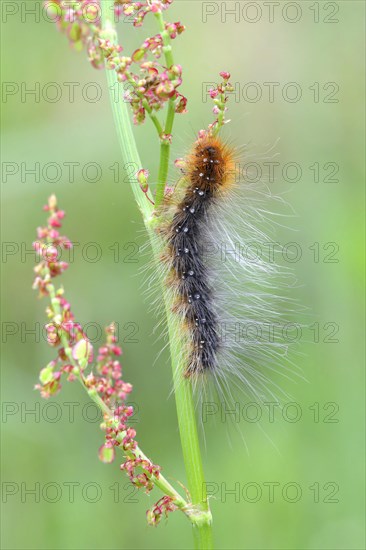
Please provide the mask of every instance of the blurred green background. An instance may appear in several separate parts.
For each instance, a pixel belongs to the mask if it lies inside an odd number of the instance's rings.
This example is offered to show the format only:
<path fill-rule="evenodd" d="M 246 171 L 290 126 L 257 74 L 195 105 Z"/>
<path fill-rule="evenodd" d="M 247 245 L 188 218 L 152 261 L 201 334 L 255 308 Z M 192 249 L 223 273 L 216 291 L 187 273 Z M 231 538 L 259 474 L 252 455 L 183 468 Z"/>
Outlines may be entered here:
<path fill-rule="evenodd" d="M 287 387 L 302 416 L 295 422 L 286 421 L 277 407 L 273 424 L 263 406 L 261 424 L 241 418 L 240 427 L 248 452 L 239 433 L 233 430 L 227 438 L 227 422 L 207 422 L 203 452 L 206 478 L 210 486 L 216 548 L 364 549 L 364 495 L 363 264 L 364 58 L 364 2 L 355 1 L 294 3 L 280 2 L 270 23 L 267 3 L 239 2 L 239 16 L 225 14 L 225 3 L 177 0 L 167 15 L 168 20 L 182 20 L 188 30 L 174 42 L 175 59 L 184 69 L 183 93 L 189 97 L 189 114 L 177 117 L 172 158 L 184 155 L 198 130 L 211 122 L 211 105 L 202 100 L 203 83 L 215 81 L 219 70 L 229 70 L 238 89 L 253 98 L 245 83 L 256 82 L 263 95 L 256 103 L 242 96 L 231 99 L 227 135 L 238 146 L 249 144 L 250 155 L 266 151 L 280 139 L 270 154 L 279 153 L 280 170 L 289 162 L 299 163 L 302 177 L 290 185 L 278 171 L 273 193 L 286 191 L 286 198 L 298 215 L 291 223 L 297 232 L 280 231 L 278 241 L 299 243 L 303 256 L 292 265 L 301 284 L 293 295 L 310 309 L 308 324 L 320 323 L 319 343 L 311 342 L 310 330 L 301 342 L 298 363 L 308 381 Z M 2 547 L 9 549 L 191 548 L 190 526 L 182 514 L 173 514 L 156 529 L 146 527 L 145 510 L 159 498 L 157 489 L 149 496 L 133 492 L 117 462 L 108 466 L 98 461 L 97 450 L 104 437 L 80 387 L 65 383 L 62 392 L 50 402 L 42 401 L 33 389 L 39 371 L 54 355 L 40 336 L 26 332 L 45 322 L 46 301 L 39 302 L 31 288 L 34 259 L 29 251 L 37 226 L 43 224 L 42 206 L 51 193 L 56 193 L 61 207 L 66 210 L 65 233 L 79 244 L 72 265 L 62 280 L 79 322 L 96 324 L 96 331 L 114 319 L 120 326 L 125 378 L 135 386 L 132 399 L 137 405 L 137 438 L 145 452 L 160 465 L 169 478 L 186 482 L 179 440 L 168 354 L 164 353 L 153 366 L 162 344 L 153 332 L 157 320 L 143 297 L 141 269 L 150 256 L 141 252 L 131 257 L 131 243 L 144 244 L 141 221 L 122 167 L 104 74 L 91 68 L 84 53 L 75 54 L 53 24 L 23 11 L 38 2 L 17 2 L 18 12 L 3 18 L 2 55 L 3 81 L 13 86 L 14 95 L 3 96 L 3 164 L 2 185 L 2 226 L 4 243 L 14 243 L 13 254 L 3 255 L 2 318 L 3 323 L 2 382 Z M 159 143 L 148 121 L 135 131 L 144 165 L 156 174 Z M 152 20 L 142 30 L 134 31 L 125 23 L 119 24 L 120 38 L 128 53 L 146 36 L 156 33 Z M 41 170 L 51 161 L 62 167 L 59 179 L 52 170 L 38 181 L 24 171 L 39 163 Z M 288 82 L 296 82 L 303 95 L 296 103 L 283 98 L 282 92 Z M 62 90 L 60 101 L 50 102 L 41 97 L 49 82 L 56 82 Z M 92 167 L 85 178 L 81 169 L 91 161 L 101 166 L 101 177 L 94 184 Z M 335 263 L 327 263 L 327 243 L 336 243 Z M 40 85 L 41 96 L 23 96 L 20 91 Z M 85 87 L 91 98 L 95 89 L 101 90 L 101 99 L 95 102 L 83 98 Z M 69 102 L 67 83 L 77 83 L 74 102 Z M 94 249 L 86 246 L 97 242 L 103 255 L 93 263 Z M 331 327 L 339 326 L 336 343 L 327 342 Z M 114 182 L 112 167 L 117 162 L 121 168 L 119 182 Z M 276 82 L 274 101 L 268 98 L 268 82 Z M 71 183 L 66 163 L 75 163 L 75 179 Z M 314 243 L 319 243 L 320 259 L 314 262 Z M 314 181 L 314 165 L 319 162 L 319 182 Z M 335 162 L 340 171 L 328 182 L 333 167 Z M 74 499 L 69 499 L 69 489 L 74 482 Z M 274 487 L 274 498 L 269 498 L 269 485 Z M 34 487 L 39 496 L 26 493 Z M 116 242 L 121 256 L 115 258 Z M 319 100 L 313 99 L 318 86 Z"/>

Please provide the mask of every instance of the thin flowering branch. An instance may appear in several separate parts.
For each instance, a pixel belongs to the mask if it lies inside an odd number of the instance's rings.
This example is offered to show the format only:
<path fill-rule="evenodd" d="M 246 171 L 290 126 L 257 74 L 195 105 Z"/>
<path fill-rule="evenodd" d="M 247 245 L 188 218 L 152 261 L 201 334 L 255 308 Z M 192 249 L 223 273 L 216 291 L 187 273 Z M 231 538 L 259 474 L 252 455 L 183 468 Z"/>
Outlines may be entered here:
<path fill-rule="evenodd" d="M 177 89 L 182 84 L 181 67 L 174 67 L 168 51 L 170 47 L 170 40 L 174 39 L 184 31 L 185 27 L 180 22 L 165 23 L 162 18 L 162 14 L 170 5 L 173 0 L 151 0 L 145 3 L 126 0 L 114 2 L 114 13 L 117 20 L 121 15 L 133 17 L 133 24 L 136 28 L 142 25 L 147 14 L 151 13 L 156 16 L 161 28 L 161 32 L 152 37 L 146 38 L 142 45 L 131 56 L 121 55 L 124 47 L 109 40 L 101 26 L 101 17 L 100 0 L 82 0 L 76 1 L 54 0 L 46 3 L 49 14 L 54 17 L 59 29 L 67 35 L 72 46 L 78 50 L 86 47 L 89 60 L 94 68 L 100 69 L 104 67 L 104 61 L 107 69 L 116 71 L 119 82 L 129 84 L 123 99 L 131 104 L 134 124 L 143 124 L 148 113 L 157 131 L 159 138 L 164 141 L 171 131 L 172 121 L 172 112 L 184 113 L 187 100 Z M 168 101 L 168 111 L 167 122 L 163 128 L 155 113 L 162 109 Z M 162 67 L 158 61 L 163 53 L 168 67 Z M 137 65 L 137 71 L 132 69 L 132 65 Z"/>
<path fill-rule="evenodd" d="M 99 450 L 99 457 L 103 462 L 108 463 L 114 460 L 116 446 L 123 451 L 125 459 L 120 468 L 125 471 L 133 484 L 149 493 L 155 485 L 161 489 L 165 495 L 147 513 L 147 518 L 150 525 L 157 525 L 162 516 L 179 509 L 184 512 L 194 525 L 201 521 L 200 515 L 171 485 L 160 473 L 161 468 L 150 461 L 140 449 L 136 440 L 136 431 L 127 424 L 133 413 L 133 408 L 127 405 L 126 400 L 132 389 L 131 385 L 123 381 L 121 366 L 119 360 L 123 350 L 117 345 L 114 326 L 110 325 L 106 330 L 107 343 L 99 348 L 94 372 L 86 374 L 86 370 L 93 362 L 93 347 L 72 313 L 70 304 L 66 301 L 62 287 L 56 289 L 53 280 L 67 269 L 67 264 L 59 259 L 60 252 L 71 247 L 71 241 L 59 233 L 65 213 L 58 209 L 56 197 L 52 195 L 44 208 L 49 214 L 47 226 L 38 228 L 37 233 L 38 239 L 32 245 L 41 259 L 35 268 L 36 275 L 33 288 L 39 290 L 40 296 L 48 296 L 51 304 L 47 309 L 47 314 L 50 321 L 47 326 L 48 342 L 52 347 L 57 349 L 57 357 L 41 370 L 39 379 L 40 383 L 36 385 L 43 397 L 47 398 L 61 391 L 61 379 L 64 374 L 68 381 L 79 380 L 91 399 L 96 403 L 103 413 L 102 427 L 105 432 L 105 441 Z"/>
<path fill-rule="evenodd" d="M 157 207 L 162 203 L 167 183 L 167 179 L 169 167 L 170 153 L 170 148 L 172 137 L 172 132 L 175 113 L 186 113 L 187 99 L 182 95 L 177 103 L 175 97 L 171 97 L 169 100 L 167 115 L 164 129 L 164 133 L 161 137 L 160 156 L 160 160 L 155 202 Z M 161 12 L 156 14 L 156 18 L 158 22 L 163 40 L 163 49 L 167 66 L 176 71 L 177 75 L 181 76 L 182 70 L 180 66 L 174 64 L 171 45 L 170 41 L 172 37 L 166 30 L 164 20 Z"/>
<path fill-rule="evenodd" d="M 216 136 L 224 125 L 230 121 L 225 119 L 225 114 L 227 110 L 226 104 L 228 100 L 228 94 L 233 92 L 234 88 L 230 82 L 230 73 L 224 71 L 219 73 L 223 81 L 214 88 L 209 90 L 209 94 L 214 103 L 212 111 L 216 117 L 215 121 L 208 126 L 208 130 L 201 130 L 197 137 L 202 138 L 211 135 Z"/>
<path fill-rule="evenodd" d="M 133 112 L 133 120 L 135 124 L 139 124 L 144 123 L 147 111 L 158 132 L 159 138 L 163 139 L 164 131 L 155 113 L 163 108 L 167 101 L 173 101 L 174 105 L 177 98 L 182 98 L 181 94 L 176 90 L 182 83 L 180 67 L 173 66 L 160 72 L 160 74 L 158 69 L 159 65 L 157 62 L 145 60 L 147 51 L 140 49 L 135 51 L 132 57 L 121 56 L 122 47 L 113 43 L 108 39 L 103 38 L 103 31 L 100 31 L 99 46 L 106 61 L 106 68 L 112 70 L 116 70 L 118 81 L 129 84 L 129 88 L 124 95 L 124 100 L 130 104 Z M 132 72 L 130 68 L 133 62 L 137 63 L 141 69 L 138 74 Z"/>

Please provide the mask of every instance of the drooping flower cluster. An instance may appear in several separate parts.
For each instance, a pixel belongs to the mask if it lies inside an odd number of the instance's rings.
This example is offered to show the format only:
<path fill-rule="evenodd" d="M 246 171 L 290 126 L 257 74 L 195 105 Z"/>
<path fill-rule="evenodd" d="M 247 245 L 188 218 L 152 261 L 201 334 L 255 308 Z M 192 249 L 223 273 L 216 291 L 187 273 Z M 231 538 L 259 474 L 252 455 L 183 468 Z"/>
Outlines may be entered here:
<path fill-rule="evenodd" d="M 144 458 L 140 457 L 134 457 L 126 460 L 121 466 L 121 470 L 125 470 L 130 479 L 133 484 L 139 488 L 144 487 L 147 494 L 152 490 L 154 485 L 151 479 L 151 476 L 159 477 L 160 471 L 160 467 L 152 464 Z M 136 472 L 137 468 L 141 468 L 143 472 L 139 473 Z"/>
<path fill-rule="evenodd" d="M 122 46 L 114 45 L 107 39 L 100 38 L 99 43 L 106 59 L 107 68 L 115 70 L 119 81 L 127 83 L 127 88 L 123 98 L 130 103 L 133 112 L 135 125 L 145 122 L 146 112 L 150 114 L 161 109 L 169 99 L 175 101 L 175 113 L 186 113 L 187 99 L 177 90 L 182 83 L 182 69 L 180 65 L 162 66 L 157 60 L 161 57 L 164 45 L 164 39 L 163 34 L 171 40 L 184 31 L 184 26 L 179 22 L 175 23 L 165 23 L 165 30 L 160 34 L 147 38 L 139 48 L 135 50 L 131 57 L 121 56 Z M 139 71 L 132 72 L 131 67 L 133 63 L 138 65 Z M 154 60 L 148 59 L 150 53 Z"/>
<path fill-rule="evenodd" d="M 176 101 L 175 108 L 175 112 L 182 113 L 186 111 L 187 99 L 179 93 L 177 89 L 182 84 L 182 68 L 178 65 L 173 65 L 169 68 L 164 68 L 159 72 L 160 65 L 156 62 L 143 60 L 146 56 L 147 50 L 144 54 L 142 49 L 136 50 L 132 57 L 121 56 L 121 46 L 113 45 L 109 39 L 99 39 L 100 47 L 106 59 L 106 65 L 108 69 L 114 69 L 117 74 L 118 80 L 126 83 L 126 90 L 124 94 L 124 99 L 130 103 L 133 113 L 133 119 L 135 124 L 140 124 L 144 122 L 146 117 L 146 112 L 150 114 L 155 111 L 159 111 L 169 99 Z M 134 62 L 139 64 L 140 70 L 138 74 L 132 72 L 130 66 Z"/>
<path fill-rule="evenodd" d="M 169 512 L 173 512 L 173 511 L 177 510 L 177 506 L 174 504 L 174 500 L 170 496 L 166 495 L 160 499 L 151 509 L 147 511 L 147 521 L 149 525 L 153 526 L 157 526 L 160 522 L 163 516 L 167 517 Z"/>
<path fill-rule="evenodd" d="M 178 90 L 182 83 L 182 68 L 178 65 L 163 66 L 158 60 L 161 56 L 168 41 L 174 39 L 186 29 L 180 22 L 170 23 L 165 22 L 163 31 L 151 37 L 146 38 L 143 43 L 131 56 L 121 55 L 123 50 L 122 46 L 111 43 L 108 32 L 101 28 L 101 19 L 100 0 L 84 0 L 76 1 L 54 0 L 51 4 L 47 2 L 48 11 L 54 13 L 54 18 L 60 30 L 67 35 L 72 45 L 77 49 L 86 47 L 90 61 L 95 68 L 103 68 L 105 60 L 107 69 L 115 70 L 119 81 L 124 83 L 123 99 L 131 104 L 133 115 L 134 124 L 140 124 L 145 121 L 146 115 L 162 109 L 168 100 L 175 101 L 175 113 L 186 113 L 187 99 Z M 131 18 L 135 27 L 141 26 L 148 13 L 159 14 L 170 6 L 173 0 L 149 0 L 145 2 L 134 2 L 130 0 L 116 0 L 114 4 L 115 15 Z M 159 136 L 164 140 L 164 135 Z"/>
<path fill-rule="evenodd" d="M 103 57 L 99 47 L 98 41 L 101 25 L 101 15 L 99 2 L 92 0 L 54 0 L 50 1 L 46 1 L 45 5 L 49 18 L 55 22 L 60 31 L 66 34 L 69 40 L 70 44 L 75 50 L 79 51 L 86 47 L 91 64 L 96 68 L 103 68 Z"/>
<path fill-rule="evenodd" d="M 72 245 L 69 239 L 59 233 L 65 213 L 58 209 L 56 197 L 52 195 L 44 208 L 49 214 L 47 226 L 38 228 L 37 232 L 38 238 L 33 244 L 40 260 L 35 269 L 36 275 L 33 288 L 39 290 L 41 296 L 49 296 L 50 304 L 47 310 L 49 322 L 46 326 L 48 343 L 57 350 L 57 357 L 41 370 L 36 389 L 40 390 L 42 397 L 48 398 L 60 391 L 62 374 L 66 374 L 68 381 L 79 380 L 102 411 L 104 417 L 101 426 L 105 433 L 105 443 L 99 448 L 99 458 L 107 464 L 115 459 L 115 447 L 120 447 L 124 454 L 125 461 L 121 466 L 135 486 L 142 488 L 148 493 L 153 489 L 155 480 L 159 478 L 161 468 L 153 463 L 142 454 L 135 439 L 136 431 L 127 424 L 133 413 L 133 408 L 125 402 L 132 390 L 132 385 L 122 380 L 122 369 L 119 360 L 123 350 L 118 345 L 113 323 L 106 328 L 106 343 L 99 348 L 94 370 L 86 374 L 85 370 L 93 361 L 93 348 L 80 324 L 76 322 L 70 306 L 64 297 L 63 288 L 56 289 L 52 280 L 66 270 L 69 265 L 59 259 L 60 253 L 63 249 L 69 249 Z M 172 502 L 170 506 L 157 503 L 154 517 L 158 517 L 160 511 L 165 514 L 178 508 L 168 496 Z"/>

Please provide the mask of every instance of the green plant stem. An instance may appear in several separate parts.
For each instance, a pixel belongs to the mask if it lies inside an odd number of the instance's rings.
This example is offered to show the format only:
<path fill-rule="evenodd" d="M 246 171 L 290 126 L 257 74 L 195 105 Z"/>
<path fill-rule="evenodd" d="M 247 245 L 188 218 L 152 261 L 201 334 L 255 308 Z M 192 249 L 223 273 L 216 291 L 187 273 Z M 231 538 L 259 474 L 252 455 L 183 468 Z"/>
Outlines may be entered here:
<path fill-rule="evenodd" d="M 162 285 L 167 318 L 178 421 L 183 454 L 192 506 L 191 519 L 194 530 L 195 548 L 202 550 L 210 550 L 212 546 L 211 524 L 212 518 L 209 508 L 206 492 L 200 448 L 197 430 L 191 382 L 183 376 L 185 366 L 184 361 L 185 356 L 183 343 L 180 339 L 181 327 L 178 317 L 172 313 L 172 297 L 166 287 Z M 132 131 L 126 103 L 116 104 L 112 91 L 118 81 L 114 70 L 106 70 L 115 122 L 124 162 L 134 162 L 140 167 L 141 163 Z M 158 220 L 153 215 L 153 210 L 138 185 L 133 185 L 133 191 L 144 220 L 153 248 L 153 253 L 158 262 L 161 249 L 154 233 L 154 228 Z M 170 144 L 167 140 L 161 143 L 160 164 L 156 195 L 156 205 L 160 204 L 163 199 L 169 163 L 170 151 Z M 113 0 L 104 0 L 101 4 L 103 30 L 108 32 L 111 40 L 116 43 L 116 35 L 111 16 L 113 5 Z M 170 134 L 173 126 L 175 107 L 174 101 L 170 101 L 164 131 Z M 165 47 L 164 51 L 167 65 L 171 66 L 173 62 L 169 37 L 163 35 Z M 160 30 L 164 30 L 164 21 L 161 14 L 157 14 Z"/>
<path fill-rule="evenodd" d="M 179 430 L 189 489 L 192 502 L 202 513 L 203 520 L 201 525 L 194 528 L 195 548 L 200 549 L 209 549 L 213 548 L 211 526 L 212 518 L 208 502 L 196 422 L 192 388 L 191 381 L 183 376 L 186 365 L 184 360 L 185 356 L 179 336 L 181 329 L 178 317 L 171 310 L 171 301 L 168 296 L 165 301 L 171 353 L 173 372 L 173 378 Z"/>
<path fill-rule="evenodd" d="M 155 201 L 155 205 L 158 207 L 162 203 L 164 196 L 165 189 L 167 180 L 169 163 L 170 153 L 170 145 L 167 141 L 161 144 L 160 148 L 160 161 L 156 188 Z"/>
<path fill-rule="evenodd" d="M 115 71 L 108 69 L 106 71 L 109 93 L 111 101 L 113 115 L 123 159 L 125 163 L 132 163 L 136 165 L 136 172 L 143 167 L 139 155 L 131 127 L 130 118 L 126 103 L 122 99 L 122 94 L 117 102 L 113 94 L 113 90 L 120 85 Z M 117 44 L 117 36 L 113 22 L 113 8 L 114 4 L 113 0 L 103 0 L 101 3 L 103 30 L 104 36 L 109 39 L 112 43 Z M 153 208 L 145 196 L 136 180 L 132 185 L 132 189 L 136 201 L 144 219 L 145 220 L 149 218 L 152 212 Z"/>
<path fill-rule="evenodd" d="M 168 137 L 167 137 L 161 141 L 160 162 L 156 190 L 155 203 L 157 207 L 163 202 L 165 187 L 167 182 L 170 154 L 170 142 Z M 169 36 L 165 30 L 165 26 L 163 17 L 161 13 L 156 13 L 155 17 L 158 23 L 163 40 L 163 50 L 167 67 L 170 68 L 174 63 L 173 55 L 172 54 L 171 41 Z M 171 136 L 175 114 L 175 99 L 170 99 L 168 103 L 167 115 L 164 130 L 165 136 Z"/>

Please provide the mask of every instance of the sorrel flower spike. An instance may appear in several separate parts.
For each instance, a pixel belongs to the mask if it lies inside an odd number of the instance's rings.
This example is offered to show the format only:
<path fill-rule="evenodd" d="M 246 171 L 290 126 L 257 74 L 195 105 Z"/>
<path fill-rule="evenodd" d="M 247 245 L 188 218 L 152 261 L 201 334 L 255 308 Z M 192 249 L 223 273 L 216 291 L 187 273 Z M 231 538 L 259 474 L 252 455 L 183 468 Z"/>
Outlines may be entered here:
<path fill-rule="evenodd" d="M 187 99 L 178 90 L 182 83 L 182 68 L 178 65 L 163 66 L 160 61 L 168 40 L 173 40 L 186 29 L 180 22 L 165 22 L 162 31 L 151 37 L 147 37 L 139 48 L 130 55 L 122 54 L 124 48 L 111 42 L 102 30 L 101 19 L 100 0 L 90 0 L 74 1 L 54 0 L 46 3 L 48 13 L 55 21 L 60 31 L 66 34 L 71 45 L 77 50 L 86 49 L 90 63 L 97 69 L 104 68 L 106 62 L 107 69 L 116 71 L 119 81 L 125 84 L 125 94 L 119 99 L 130 103 L 133 113 L 134 124 L 143 124 L 147 115 L 151 117 L 162 139 L 164 139 L 164 133 L 160 122 L 155 118 L 155 112 L 161 110 L 169 100 L 175 101 L 175 113 L 186 113 Z M 115 0 L 114 5 L 114 12 L 116 20 L 122 17 L 131 21 L 135 27 L 141 27 L 147 14 L 159 15 L 171 5 L 172 0 L 150 0 L 146 2 L 133 2 L 129 0 Z"/>
<path fill-rule="evenodd" d="M 56 197 L 52 195 L 44 209 L 48 214 L 47 226 L 37 228 L 38 239 L 32 244 L 39 257 L 39 263 L 34 267 L 35 277 L 33 288 L 38 289 L 41 297 L 49 297 L 50 303 L 47 309 L 48 322 L 46 326 L 48 344 L 57 351 L 55 358 L 40 370 L 39 383 L 35 386 L 44 398 L 48 398 L 61 391 L 61 381 L 63 374 L 67 381 L 79 381 L 89 396 L 101 410 L 104 418 L 101 426 L 105 433 L 105 440 L 99 450 L 99 457 L 103 463 L 114 462 L 116 449 L 120 449 L 125 457 L 120 469 L 126 472 L 130 480 L 136 487 L 144 489 L 147 494 L 156 486 L 165 494 L 147 513 L 148 524 L 157 526 L 162 517 L 173 511 L 181 510 L 195 526 L 202 521 L 202 513 L 185 500 L 181 496 L 164 477 L 161 473 L 161 468 L 146 457 L 139 447 L 136 437 L 136 432 L 128 423 L 134 411 L 127 401 L 133 387 L 122 379 L 122 368 L 119 359 L 123 352 L 117 342 L 115 327 L 112 323 L 106 329 L 106 342 L 100 347 L 95 358 L 93 348 L 81 325 L 76 322 L 69 302 L 65 299 L 63 287 L 56 288 L 54 280 L 68 268 L 68 264 L 61 260 L 62 252 L 72 247 L 71 241 L 60 233 L 65 213 L 58 208 Z"/>

